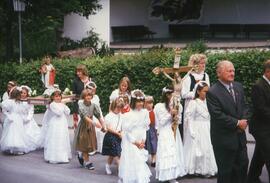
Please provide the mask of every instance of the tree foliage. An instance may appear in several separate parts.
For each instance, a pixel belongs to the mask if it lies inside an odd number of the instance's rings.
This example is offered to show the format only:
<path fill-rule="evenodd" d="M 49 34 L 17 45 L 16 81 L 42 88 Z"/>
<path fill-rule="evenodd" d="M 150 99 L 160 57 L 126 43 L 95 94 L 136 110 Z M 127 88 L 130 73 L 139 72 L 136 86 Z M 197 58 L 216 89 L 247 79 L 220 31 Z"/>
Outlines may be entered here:
<path fill-rule="evenodd" d="M 97 12 L 101 7 L 98 3 L 98 0 L 67 0 L 63 1 L 59 0 L 48 0 L 44 1 L 28 0 L 24 0 L 26 4 L 25 12 L 22 13 L 22 23 L 23 41 L 24 55 L 30 57 L 36 57 L 40 56 L 45 53 L 50 53 L 56 51 L 58 47 L 57 43 L 61 35 L 61 31 L 63 27 L 64 20 L 64 16 L 71 13 L 76 13 L 86 17 Z M 18 24 L 17 13 L 13 9 L 13 5 L 12 0 L 4 0 L 0 2 L 0 45 L 1 57 L 5 56 L 5 60 L 9 60 L 15 57 L 18 52 Z"/>

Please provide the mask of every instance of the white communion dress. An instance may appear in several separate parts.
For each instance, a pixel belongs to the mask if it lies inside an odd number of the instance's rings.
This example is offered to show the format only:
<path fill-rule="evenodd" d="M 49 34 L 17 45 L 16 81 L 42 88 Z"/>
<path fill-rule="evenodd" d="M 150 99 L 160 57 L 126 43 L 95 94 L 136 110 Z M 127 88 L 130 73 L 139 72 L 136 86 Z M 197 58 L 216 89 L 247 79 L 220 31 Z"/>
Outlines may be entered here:
<path fill-rule="evenodd" d="M 22 104 L 25 110 L 25 113 L 23 114 L 24 126 L 25 132 L 27 136 L 28 140 L 28 149 L 31 151 L 37 150 L 36 149 L 41 147 L 41 146 L 39 142 L 41 131 L 40 127 L 37 124 L 34 118 L 34 106 L 30 104 L 26 101 L 25 100 Z"/>
<path fill-rule="evenodd" d="M 146 140 L 146 132 L 149 127 L 150 122 L 148 110 L 143 109 L 139 111 L 137 110 L 133 110 L 125 114 L 122 125 L 122 131 L 123 133 L 121 145 L 122 150 L 120 159 L 119 170 L 119 176 L 123 183 L 146 183 L 150 182 L 150 178 L 151 174 L 150 170 L 146 162 L 148 158 L 148 152 L 144 149 L 139 149 L 136 145 L 132 144 L 136 141 L 142 142 Z"/>
<path fill-rule="evenodd" d="M 154 111 L 156 119 L 156 123 L 158 132 L 158 141 L 156 159 L 157 157 L 156 164 L 156 178 L 160 181 L 164 181 L 173 180 L 186 174 L 185 171 L 184 164 L 183 147 L 182 142 L 179 130 L 177 127 L 176 134 L 176 139 L 174 135 L 172 128 L 172 116 L 165 107 L 165 103 L 159 103 L 155 105 Z M 179 111 L 179 122 L 181 119 L 181 115 L 182 107 Z"/>
<path fill-rule="evenodd" d="M 67 115 L 71 114 L 70 113 L 70 110 L 65 104 L 61 103 L 52 102 L 49 106 L 44 117 L 45 119 L 43 120 L 44 126 L 43 133 L 45 133 L 44 140 L 44 159 L 49 162 L 52 163 L 65 163 L 69 162 L 69 159 L 71 159 L 71 148 L 69 135 L 68 124 Z"/>
<path fill-rule="evenodd" d="M 28 143 L 29 145 L 28 139 L 26 133 L 24 129 L 24 123 L 22 115 L 24 114 L 25 110 L 21 102 L 20 101 L 16 101 L 13 99 L 7 99 L 2 103 L 2 107 L 4 118 L 2 137 L 1 136 L 0 145 L 1 151 L 7 151 L 11 153 L 25 153 L 29 152 Z"/>
<path fill-rule="evenodd" d="M 184 143 L 184 151 L 186 159 L 185 163 L 185 167 L 188 174 L 198 174 L 208 176 L 214 176 L 217 172 L 217 167 L 211 142 L 210 135 L 210 117 L 207 106 L 206 100 L 197 99 L 191 100 L 188 107 L 186 111 L 186 118 L 188 122 L 187 132 L 186 135 L 186 139 Z"/>

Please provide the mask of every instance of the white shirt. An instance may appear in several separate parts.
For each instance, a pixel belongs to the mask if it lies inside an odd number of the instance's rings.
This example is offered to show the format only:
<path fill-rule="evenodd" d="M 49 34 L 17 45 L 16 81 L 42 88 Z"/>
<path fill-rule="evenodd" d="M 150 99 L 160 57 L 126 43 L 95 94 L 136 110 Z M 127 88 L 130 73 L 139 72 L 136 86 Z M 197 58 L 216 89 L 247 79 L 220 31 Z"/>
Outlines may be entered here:
<path fill-rule="evenodd" d="M 116 131 L 121 131 L 122 125 L 122 114 L 120 113 L 116 114 L 113 112 L 109 112 L 105 117 L 105 124 L 109 126 L 112 129 Z"/>

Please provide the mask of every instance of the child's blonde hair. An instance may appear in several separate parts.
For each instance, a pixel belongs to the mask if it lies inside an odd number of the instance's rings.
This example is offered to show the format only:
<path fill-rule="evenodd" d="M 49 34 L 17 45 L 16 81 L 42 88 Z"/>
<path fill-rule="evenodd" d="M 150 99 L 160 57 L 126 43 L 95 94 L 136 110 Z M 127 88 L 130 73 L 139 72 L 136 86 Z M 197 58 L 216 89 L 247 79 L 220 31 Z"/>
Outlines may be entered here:
<path fill-rule="evenodd" d="M 154 103 L 154 98 L 151 96 L 146 96 L 145 99 L 145 103 Z"/>
<path fill-rule="evenodd" d="M 113 100 L 110 106 L 110 111 L 114 111 L 117 107 L 120 107 L 122 109 L 124 106 L 124 100 L 123 99 L 119 97 L 120 98 L 115 98 L 117 99 Z"/>
<path fill-rule="evenodd" d="M 90 96 L 93 97 L 93 93 L 89 90 L 88 89 L 84 89 L 81 94 L 81 99 L 83 99 L 84 100 L 86 96 Z"/>

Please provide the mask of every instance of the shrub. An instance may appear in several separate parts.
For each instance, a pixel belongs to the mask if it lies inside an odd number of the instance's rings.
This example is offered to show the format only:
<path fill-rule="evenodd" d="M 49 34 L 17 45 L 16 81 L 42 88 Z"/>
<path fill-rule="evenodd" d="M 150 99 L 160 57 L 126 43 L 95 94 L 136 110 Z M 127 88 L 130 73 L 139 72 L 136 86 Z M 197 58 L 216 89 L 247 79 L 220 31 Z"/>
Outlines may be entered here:
<path fill-rule="evenodd" d="M 187 43 L 186 49 L 190 51 L 192 53 L 203 53 L 207 50 L 207 46 L 204 40 L 198 40 L 193 42 L 192 42 L 188 44 Z"/>
<path fill-rule="evenodd" d="M 161 89 L 172 82 L 162 75 L 155 76 L 152 72 L 152 69 L 157 66 L 162 67 L 173 67 L 174 52 L 171 50 L 160 50 L 154 49 L 148 52 L 132 55 L 121 55 L 89 58 L 84 60 L 76 59 L 54 59 L 52 63 L 56 69 L 56 82 L 63 91 L 66 86 L 70 88 L 75 74 L 75 69 L 78 64 L 85 64 L 87 67 L 91 76 L 97 84 L 97 95 L 99 95 L 101 102 L 101 107 L 105 113 L 108 111 L 109 97 L 112 91 L 118 87 L 119 80 L 124 76 L 128 76 L 131 80 L 133 89 L 139 88 L 143 90 L 146 94 L 151 95 L 155 98 L 155 102 L 160 101 L 161 93 Z M 206 69 L 212 83 L 216 82 L 216 76 L 215 69 L 216 63 L 220 60 L 226 59 L 230 60 L 234 63 L 236 71 L 236 80 L 243 83 L 247 96 L 249 96 L 252 84 L 262 75 L 262 63 L 270 57 L 270 51 L 265 51 L 250 50 L 240 53 L 224 53 L 214 54 L 208 53 L 208 63 Z M 6 64 L 0 65 L 2 70 L 0 74 L 1 81 L 0 90 L 1 95 L 4 92 L 7 81 L 12 80 L 17 80 L 19 84 L 24 84 L 28 85 L 32 88 L 37 90 L 39 94 L 42 94 L 42 85 L 38 71 L 41 64 L 41 60 L 36 60 L 22 65 L 14 64 Z M 189 50 L 184 50 L 182 53 L 181 65 L 186 65 L 190 55 L 191 54 Z"/>

